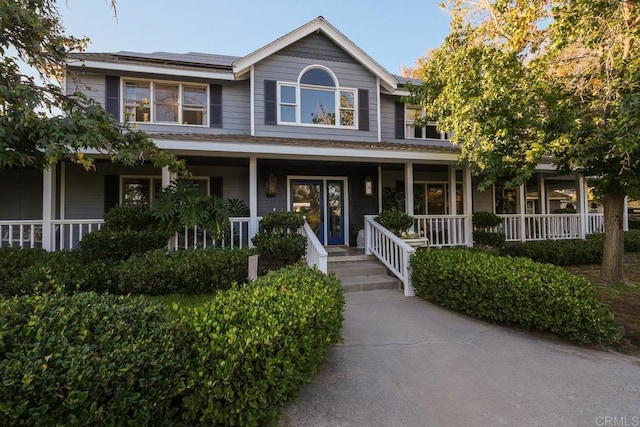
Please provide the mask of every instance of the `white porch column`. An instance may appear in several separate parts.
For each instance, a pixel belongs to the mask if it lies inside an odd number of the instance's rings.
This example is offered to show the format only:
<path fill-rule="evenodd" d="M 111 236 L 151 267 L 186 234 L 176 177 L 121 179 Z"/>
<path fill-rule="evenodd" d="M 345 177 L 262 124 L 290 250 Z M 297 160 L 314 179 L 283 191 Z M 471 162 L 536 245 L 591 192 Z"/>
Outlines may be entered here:
<path fill-rule="evenodd" d="M 257 206 L 258 206 L 257 199 L 257 158 L 252 156 L 249 160 L 249 201 L 250 217 L 248 233 L 249 231 L 249 247 L 253 246 L 251 239 L 258 233 Z"/>
<path fill-rule="evenodd" d="M 55 182 L 56 170 L 56 165 L 50 165 L 49 168 L 43 171 L 42 204 L 42 246 L 44 250 L 51 251 L 55 250 L 54 237 L 52 226 L 52 221 L 54 218 L 56 194 Z"/>
<path fill-rule="evenodd" d="M 60 164 L 60 177 L 59 210 L 59 217 L 61 220 L 65 220 L 66 210 L 66 162 L 62 161 Z"/>
<path fill-rule="evenodd" d="M 169 186 L 172 180 L 176 179 L 176 174 L 171 172 L 170 171 L 168 167 L 169 166 L 164 166 L 163 168 L 162 166 L 161 180 L 162 180 L 161 184 L 162 188 L 165 188 Z"/>
<path fill-rule="evenodd" d="M 538 175 L 539 201 L 540 207 L 540 212 L 541 214 L 545 214 L 547 213 L 547 209 L 546 192 L 544 175 L 540 173 Z"/>
<path fill-rule="evenodd" d="M 457 187 L 456 176 L 456 169 L 455 165 L 448 165 L 449 179 L 449 215 L 457 215 L 456 196 Z"/>
<path fill-rule="evenodd" d="M 405 212 L 410 215 L 414 215 L 414 202 L 413 183 L 414 179 L 413 168 L 413 164 L 409 162 L 405 164 Z"/>
<path fill-rule="evenodd" d="M 628 223 L 628 197 L 625 197 L 623 207 L 624 211 L 623 212 L 623 231 L 627 231 L 629 230 Z"/>
<path fill-rule="evenodd" d="M 520 240 L 525 243 L 526 239 L 526 196 L 525 185 L 523 184 L 519 186 L 519 212 L 520 216 L 519 227 Z"/>
<path fill-rule="evenodd" d="M 576 207 L 579 214 L 579 228 L 580 226 L 579 234 L 580 238 L 584 239 L 586 237 L 588 220 L 587 216 L 588 210 L 588 201 L 587 188 L 586 181 L 583 175 L 578 175 L 576 182 L 577 186 L 577 205 Z"/>
<path fill-rule="evenodd" d="M 473 212 L 472 199 L 472 184 L 471 170 L 469 166 L 465 165 L 463 168 L 463 207 L 465 218 L 465 224 L 464 228 L 465 234 L 465 242 L 468 247 L 473 247 L 473 231 L 472 216 Z"/>

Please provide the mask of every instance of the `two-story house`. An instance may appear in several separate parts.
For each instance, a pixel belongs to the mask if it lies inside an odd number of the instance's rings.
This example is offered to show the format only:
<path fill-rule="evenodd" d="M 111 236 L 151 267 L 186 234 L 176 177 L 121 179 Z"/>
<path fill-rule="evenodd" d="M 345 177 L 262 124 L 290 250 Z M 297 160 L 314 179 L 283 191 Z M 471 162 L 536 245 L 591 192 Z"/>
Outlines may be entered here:
<path fill-rule="evenodd" d="M 459 152 L 435 126 L 414 127 L 414 118 L 422 116 L 422 109 L 402 103 L 407 79 L 391 74 L 323 18 L 319 17 L 242 58 L 198 53 L 76 53 L 67 58 L 66 93 L 80 91 L 97 100 L 119 121 L 128 120 L 149 134 L 158 146 L 186 160 L 193 177 L 208 193 L 243 200 L 250 208 L 245 239 L 257 231 L 258 217 L 275 210 L 302 211 L 323 245 L 355 245 L 355 234 L 364 227 L 366 215 L 375 215 L 388 205 L 399 203 L 418 220 L 415 231 L 426 233 L 433 245 L 471 245 L 471 216 L 474 211 L 491 211 L 503 216 L 508 241 L 579 237 L 602 228 L 601 213 L 589 213 L 586 186 L 583 177 L 557 176 L 549 165 L 541 165 L 536 177 L 519 189 L 505 189 L 498 183 L 492 190 L 480 192 L 467 167 L 458 165 Z M 74 246 L 82 235 L 97 228 L 105 211 L 117 204 L 132 200 L 152 200 L 155 193 L 172 179 L 168 171 L 145 165 L 126 167 L 103 160 L 91 173 L 66 160 L 43 172 L 26 169 L 0 169 L 0 245 L 41 246 L 51 249 Z M 550 196 L 558 190 L 572 190 L 577 213 L 552 214 Z"/>

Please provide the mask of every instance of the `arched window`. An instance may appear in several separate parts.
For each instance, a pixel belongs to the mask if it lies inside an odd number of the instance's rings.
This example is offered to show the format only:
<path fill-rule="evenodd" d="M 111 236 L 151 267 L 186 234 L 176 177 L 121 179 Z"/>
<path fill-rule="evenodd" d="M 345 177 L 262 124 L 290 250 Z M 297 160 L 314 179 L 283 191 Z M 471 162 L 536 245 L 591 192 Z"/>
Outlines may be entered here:
<path fill-rule="evenodd" d="M 300 74 L 297 83 L 279 82 L 279 106 L 278 119 L 279 123 L 290 124 L 345 127 L 354 128 L 356 124 L 355 118 L 356 106 L 356 90 L 343 88 L 339 86 L 337 79 L 329 69 L 321 66 L 306 67 Z"/>

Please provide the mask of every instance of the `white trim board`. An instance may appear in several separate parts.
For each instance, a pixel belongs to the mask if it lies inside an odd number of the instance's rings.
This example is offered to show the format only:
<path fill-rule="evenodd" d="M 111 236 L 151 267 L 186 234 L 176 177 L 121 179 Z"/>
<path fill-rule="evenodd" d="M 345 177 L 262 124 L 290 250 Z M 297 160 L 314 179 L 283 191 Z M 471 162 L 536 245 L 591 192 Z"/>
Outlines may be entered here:
<path fill-rule="evenodd" d="M 314 32 L 320 31 L 344 50 L 361 64 L 375 75 L 380 78 L 383 86 L 386 90 L 392 92 L 397 88 L 398 81 L 386 70 L 355 44 L 329 23 L 321 16 L 249 54 L 234 63 L 233 68 L 234 73 L 238 77 L 248 72 L 251 66 L 263 60 L 284 48 Z"/>

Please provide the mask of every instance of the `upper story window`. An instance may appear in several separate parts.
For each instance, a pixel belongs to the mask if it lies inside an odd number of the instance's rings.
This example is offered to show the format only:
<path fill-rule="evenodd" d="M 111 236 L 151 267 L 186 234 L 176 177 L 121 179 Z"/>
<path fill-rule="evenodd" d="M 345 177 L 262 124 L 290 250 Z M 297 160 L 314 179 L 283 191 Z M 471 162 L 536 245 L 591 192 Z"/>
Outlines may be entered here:
<path fill-rule="evenodd" d="M 410 139 L 448 139 L 448 136 L 446 132 L 440 132 L 437 130 L 435 122 L 427 122 L 426 127 L 419 127 L 415 126 L 415 121 L 425 117 L 424 111 L 421 107 L 409 105 L 405 107 L 405 138 Z"/>
<path fill-rule="evenodd" d="M 208 85 L 165 82 L 160 82 L 145 80 L 124 80 L 123 109 L 125 120 L 137 122 L 207 126 Z"/>
<path fill-rule="evenodd" d="M 278 123 L 283 124 L 356 128 L 356 113 L 357 109 L 356 100 L 356 89 L 344 88 L 340 87 L 336 77 L 329 69 L 319 66 L 312 66 L 305 69 L 299 74 L 298 83 L 278 82 Z"/>

